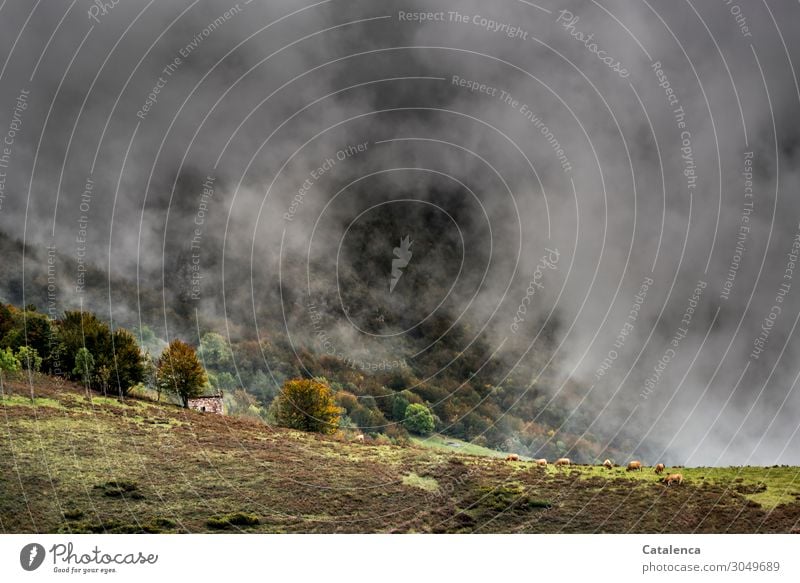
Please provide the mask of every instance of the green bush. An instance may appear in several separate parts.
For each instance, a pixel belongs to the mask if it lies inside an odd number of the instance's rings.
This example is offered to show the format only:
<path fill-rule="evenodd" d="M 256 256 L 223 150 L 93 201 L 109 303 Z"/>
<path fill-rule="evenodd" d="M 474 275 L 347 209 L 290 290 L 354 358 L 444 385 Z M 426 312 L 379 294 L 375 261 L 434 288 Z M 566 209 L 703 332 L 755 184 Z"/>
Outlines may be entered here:
<path fill-rule="evenodd" d="M 0 350 L 0 373 L 13 373 L 20 370 L 21 364 L 10 348 Z"/>
<path fill-rule="evenodd" d="M 422 435 L 430 434 L 435 429 L 435 420 L 433 414 L 427 406 L 420 404 L 412 404 L 407 407 L 403 424 L 408 431 Z"/>
<path fill-rule="evenodd" d="M 16 357 L 20 363 L 22 368 L 30 372 L 38 372 L 41 370 L 43 359 L 35 348 L 28 346 L 21 346 L 17 351 Z"/>

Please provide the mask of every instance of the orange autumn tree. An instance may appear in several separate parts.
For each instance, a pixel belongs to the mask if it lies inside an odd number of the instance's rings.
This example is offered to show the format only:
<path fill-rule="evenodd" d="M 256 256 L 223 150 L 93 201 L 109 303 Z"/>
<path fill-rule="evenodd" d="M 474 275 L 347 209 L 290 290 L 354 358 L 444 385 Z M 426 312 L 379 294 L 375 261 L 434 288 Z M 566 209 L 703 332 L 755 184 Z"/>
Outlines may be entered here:
<path fill-rule="evenodd" d="M 324 380 L 318 379 L 294 379 L 285 381 L 280 395 L 275 399 L 275 417 L 278 425 L 310 432 L 327 433 L 332 433 L 337 430 L 341 411 L 335 402 L 332 390 Z"/>
<path fill-rule="evenodd" d="M 157 368 L 157 380 L 159 387 L 162 391 L 174 393 L 180 397 L 184 407 L 188 407 L 188 400 L 201 394 L 208 380 L 206 373 L 193 347 L 178 339 L 174 339 L 159 357 Z"/>

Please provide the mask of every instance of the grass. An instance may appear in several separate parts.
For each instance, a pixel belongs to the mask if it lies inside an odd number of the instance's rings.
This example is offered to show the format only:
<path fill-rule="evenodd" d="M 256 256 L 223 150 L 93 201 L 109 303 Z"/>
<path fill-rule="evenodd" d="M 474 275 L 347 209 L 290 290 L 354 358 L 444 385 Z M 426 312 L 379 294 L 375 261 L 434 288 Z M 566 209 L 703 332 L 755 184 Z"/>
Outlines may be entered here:
<path fill-rule="evenodd" d="M 499 451 L 473 444 L 473 443 L 446 436 L 439 434 L 433 434 L 425 438 L 415 437 L 411 438 L 412 443 L 420 446 L 467 455 L 487 457 L 504 458 L 507 454 Z"/>
<path fill-rule="evenodd" d="M 257 515 L 240 512 L 235 513 L 229 514 L 223 516 L 210 518 L 206 523 L 208 527 L 216 530 L 225 529 L 229 529 L 237 527 L 255 526 L 261 523 Z"/>
<path fill-rule="evenodd" d="M 137 485 L 133 482 L 122 480 L 115 480 L 94 486 L 94 489 L 100 491 L 103 496 L 114 498 L 127 498 L 133 500 L 137 500 L 144 499 L 144 495 L 139 490 Z"/>
<path fill-rule="evenodd" d="M 55 399 L 39 397 L 31 398 L 26 396 L 18 395 L 5 395 L 0 402 L 3 406 L 12 407 L 41 407 L 62 408 L 61 402 Z"/>
<path fill-rule="evenodd" d="M 800 469 L 786 466 L 769 468 L 752 466 L 730 467 L 667 468 L 662 476 L 655 475 L 653 467 L 644 467 L 642 471 L 626 471 L 626 467 L 616 467 L 609 470 L 600 466 L 580 466 L 581 478 L 600 477 L 628 480 L 649 483 L 660 483 L 661 478 L 670 473 L 682 473 L 685 483 L 699 485 L 713 485 L 731 489 L 767 509 L 771 509 L 781 504 L 789 504 L 800 498 Z M 556 468 L 548 468 L 549 472 L 556 472 Z"/>
<path fill-rule="evenodd" d="M 429 492 L 439 492 L 439 484 L 434 478 L 428 477 L 422 477 L 413 472 L 403 477 L 402 482 L 405 485 L 419 488 Z"/>
<path fill-rule="evenodd" d="M 501 453 L 437 435 L 407 447 L 351 443 L 345 440 L 270 427 L 250 420 L 205 414 L 151 401 L 95 397 L 88 401 L 82 388 L 67 384 L 62 388 L 44 379 L 36 381 L 34 403 L 30 404 L 30 385 L 8 383 L 0 407 L 0 532 L 215 532 L 220 530 L 268 533 L 332 532 L 530 532 L 792 532 L 800 519 L 800 468 L 682 468 L 685 484 L 667 489 L 649 467 L 643 473 L 589 466 L 542 470 L 529 461 L 505 462 Z"/>

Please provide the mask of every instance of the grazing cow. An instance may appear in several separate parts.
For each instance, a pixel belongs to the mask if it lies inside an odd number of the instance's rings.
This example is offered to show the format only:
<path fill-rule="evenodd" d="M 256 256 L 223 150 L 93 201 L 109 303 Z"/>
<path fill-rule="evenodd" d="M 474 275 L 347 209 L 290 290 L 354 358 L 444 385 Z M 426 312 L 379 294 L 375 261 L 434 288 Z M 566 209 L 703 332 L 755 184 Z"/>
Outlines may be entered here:
<path fill-rule="evenodd" d="M 570 466 L 571 462 L 569 458 L 559 458 L 554 462 L 554 466 L 558 467 L 565 466 Z"/>
<path fill-rule="evenodd" d="M 365 436 L 362 434 L 358 434 L 354 437 L 354 441 L 360 443 L 364 443 L 365 439 Z"/>
<path fill-rule="evenodd" d="M 636 471 L 634 470 L 642 471 L 642 463 L 639 461 L 630 461 L 627 467 L 627 471 Z"/>
<path fill-rule="evenodd" d="M 508 454 L 506 458 L 506 461 L 519 461 L 520 459 L 518 454 Z"/>
<path fill-rule="evenodd" d="M 535 460 L 537 466 L 542 467 L 546 467 L 547 465 L 547 460 L 544 458 L 540 459 Z"/>
<path fill-rule="evenodd" d="M 613 463 L 608 459 L 606 459 L 603 463 L 602 465 L 606 468 L 608 469 L 612 469 L 613 467 Z"/>
<path fill-rule="evenodd" d="M 665 469 L 665 465 L 662 463 L 660 463 L 656 465 L 654 471 L 657 474 L 661 474 L 663 473 Z"/>
<path fill-rule="evenodd" d="M 683 475 L 679 473 L 677 474 L 671 474 L 667 476 L 664 480 L 666 486 L 671 486 L 673 483 L 682 484 L 683 480 Z"/>

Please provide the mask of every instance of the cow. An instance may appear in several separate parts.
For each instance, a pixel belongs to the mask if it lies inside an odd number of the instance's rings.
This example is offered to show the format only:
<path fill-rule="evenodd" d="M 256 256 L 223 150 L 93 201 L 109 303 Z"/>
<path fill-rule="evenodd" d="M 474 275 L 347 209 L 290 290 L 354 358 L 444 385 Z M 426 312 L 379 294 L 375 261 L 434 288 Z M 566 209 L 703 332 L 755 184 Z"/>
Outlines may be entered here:
<path fill-rule="evenodd" d="M 642 463 L 639 461 L 631 461 L 627 466 L 627 471 L 642 471 Z"/>
<path fill-rule="evenodd" d="M 360 443 L 364 443 L 365 439 L 365 438 L 364 434 L 357 434 L 354 438 L 353 440 L 356 442 Z"/>
<path fill-rule="evenodd" d="M 517 454 L 508 454 L 506 458 L 505 457 L 506 461 L 519 461 L 520 459 L 519 455 Z"/>
<path fill-rule="evenodd" d="M 565 466 L 570 466 L 571 462 L 569 458 L 559 458 L 554 462 L 554 466 L 558 467 Z"/>
<path fill-rule="evenodd" d="M 547 460 L 544 458 L 540 459 L 535 460 L 537 466 L 542 467 L 546 467 L 547 465 Z"/>
<path fill-rule="evenodd" d="M 612 469 L 613 467 L 613 463 L 608 459 L 606 459 L 603 463 L 602 465 L 606 468 L 608 469 Z"/>
<path fill-rule="evenodd" d="M 654 471 L 655 473 L 659 475 L 663 473 L 665 469 L 665 465 L 662 463 L 660 463 L 655 466 Z"/>
<path fill-rule="evenodd" d="M 683 481 L 683 475 L 679 473 L 677 474 L 671 474 L 667 476 L 664 480 L 665 486 L 670 486 L 676 482 L 680 485 Z"/>

